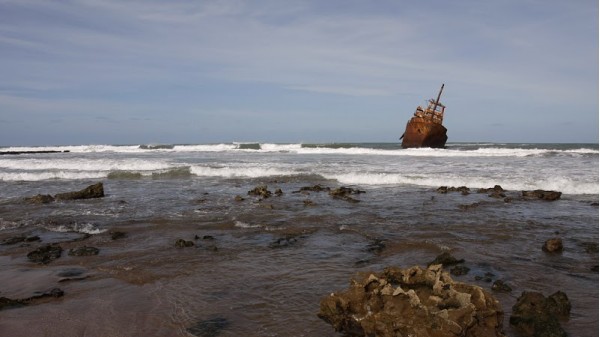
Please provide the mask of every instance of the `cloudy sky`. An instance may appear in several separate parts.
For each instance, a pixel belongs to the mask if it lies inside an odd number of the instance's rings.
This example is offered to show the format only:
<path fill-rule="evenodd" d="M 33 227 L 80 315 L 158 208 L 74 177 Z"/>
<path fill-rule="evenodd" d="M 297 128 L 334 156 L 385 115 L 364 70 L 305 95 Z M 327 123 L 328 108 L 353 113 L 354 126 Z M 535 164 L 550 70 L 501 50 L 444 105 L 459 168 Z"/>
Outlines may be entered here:
<path fill-rule="evenodd" d="M 416 0 L 299 0 L 133 1 L 111 0 L 0 0 L 0 146 L 37 145 L 171 143 L 207 143 L 241 141 L 280 142 L 396 142 L 416 107 L 436 95 L 442 83 L 446 83 L 442 99 L 447 106 L 445 122 L 450 141 L 541 142 L 598 142 L 599 91 L 598 84 L 598 0 L 462 0 L 452 1 Z"/>

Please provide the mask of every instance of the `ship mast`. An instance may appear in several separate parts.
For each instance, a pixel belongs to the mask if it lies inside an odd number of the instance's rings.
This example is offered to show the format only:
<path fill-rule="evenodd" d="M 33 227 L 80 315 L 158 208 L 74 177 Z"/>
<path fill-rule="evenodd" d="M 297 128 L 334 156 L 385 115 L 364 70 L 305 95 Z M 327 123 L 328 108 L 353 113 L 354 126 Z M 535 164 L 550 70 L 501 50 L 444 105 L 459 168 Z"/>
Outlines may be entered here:
<path fill-rule="evenodd" d="M 435 112 L 439 104 L 439 99 L 440 101 L 441 96 L 444 86 L 444 84 L 442 84 L 441 88 L 436 101 L 435 102 L 433 110 L 433 112 Z"/>

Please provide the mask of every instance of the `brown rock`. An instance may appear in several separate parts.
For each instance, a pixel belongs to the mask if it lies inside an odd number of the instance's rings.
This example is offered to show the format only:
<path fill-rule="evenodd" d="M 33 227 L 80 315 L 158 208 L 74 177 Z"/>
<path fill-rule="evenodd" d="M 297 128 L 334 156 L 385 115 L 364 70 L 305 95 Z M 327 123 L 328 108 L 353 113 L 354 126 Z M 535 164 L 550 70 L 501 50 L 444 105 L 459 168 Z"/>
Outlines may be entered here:
<path fill-rule="evenodd" d="M 530 292 L 524 291 L 517 300 L 517 302 L 512 308 L 512 313 L 510 317 L 510 324 L 514 326 L 523 336 L 540 337 L 566 337 L 567 335 L 560 325 L 558 318 L 564 319 L 568 318 L 571 309 L 571 305 L 565 293 L 559 291 L 546 298 L 544 295 L 538 292 Z"/>
<path fill-rule="evenodd" d="M 97 198 L 104 197 L 103 183 L 99 182 L 99 183 L 89 186 L 82 190 L 73 192 L 61 193 L 55 195 L 55 200 L 71 200 L 84 199 Z"/>
<path fill-rule="evenodd" d="M 504 336 L 502 331 L 503 311 L 498 301 L 489 293 L 477 286 L 454 282 L 447 272 L 442 271 L 441 265 L 433 265 L 424 270 L 418 266 L 406 269 L 394 267 L 386 268 L 383 273 L 363 273 L 351 281 L 350 287 L 346 291 L 334 293 L 322 299 L 318 316 L 332 325 L 336 331 L 341 331 L 347 336 L 375 336 L 388 337 L 403 336 L 426 337 L 453 337 Z"/>
<path fill-rule="evenodd" d="M 53 197 L 50 195 L 46 195 L 38 194 L 38 195 L 31 197 L 25 198 L 25 202 L 33 204 L 42 204 L 49 203 L 54 201 L 54 197 Z"/>
<path fill-rule="evenodd" d="M 522 191 L 522 196 L 527 199 L 540 199 L 548 201 L 554 201 L 560 199 L 560 198 L 562 194 L 561 192 L 554 191 L 536 190 L 532 190 L 534 191 Z"/>
<path fill-rule="evenodd" d="M 563 251 L 563 248 L 562 239 L 558 238 L 551 238 L 553 239 L 548 239 L 544 244 L 542 248 L 543 251 L 551 253 L 559 253 Z"/>

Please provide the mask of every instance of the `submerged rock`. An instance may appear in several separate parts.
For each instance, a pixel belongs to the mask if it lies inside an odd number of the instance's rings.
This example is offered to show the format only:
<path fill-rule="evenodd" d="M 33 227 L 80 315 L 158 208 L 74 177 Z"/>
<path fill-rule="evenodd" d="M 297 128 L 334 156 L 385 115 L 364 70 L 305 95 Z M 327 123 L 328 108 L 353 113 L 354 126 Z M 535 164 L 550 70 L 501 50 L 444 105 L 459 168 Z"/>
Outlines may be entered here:
<path fill-rule="evenodd" d="M 554 191 L 538 190 L 534 190 L 532 191 L 522 191 L 522 196 L 527 199 L 540 199 L 550 201 L 554 201 L 560 199 L 560 198 L 562 194 L 561 192 Z"/>
<path fill-rule="evenodd" d="M 5 297 L 0 297 L 0 310 L 19 307 L 27 305 L 33 303 L 35 300 L 47 297 L 52 297 L 56 298 L 61 297 L 65 294 L 60 288 L 53 288 L 47 291 L 39 292 L 35 292 L 33 296 L 27 298 L 19 299 L 12 299 Z"/>
<path fill-rule="evenodd" d="M 44 264 L 46 264 L 60 257 L 62 253 L 62 248 L 58 245 L 46 245 L 35 250 L 27 254 L 28 259 L 33 262 Z"/>
<path fill-rule="evenodd" d="M 542 247 L 542 250 L 546 252 L 553 253 L 561 253 L 563 250 L 563 246 L 562 239 L 558 238 L 547 239 Z"/>
<path fill-rule="evenodd" d="M 176 246 L 180 248 L 191 247 L 195 246 L 193 241 L 187 241 L 183 239 L 178 239 L 175 243 Z"/>
<path fill-rule="evenodd" d="M 119 231 L 113 231 L 109 232 L 110 235 L 112 240 L 117 240 L 123 238 L 125 238 L 127 235 L 127 233 Z"/>
<path fill-rule="evenodd" d="M 265 185 L 260 185 L 262 186 L 258 186 L 251 190 L 247 192 L 248 195 L 252 195 L 257 196 L 264 198 L 269 198 L 272 194 L 272 192 L 268 190 L 267 186 Z"/>
<path fill-rule="evenodd" d="M 433 265 L 425 269 L 418 266 L 406 269 L 391 267 L 385 269 L 383 273 L 363 273 L 351 280 L 350 288 L 342 292 L 333 293 L 321 300 L 319 317 L 332 325 L 336 331 L 342 332 L 347 336 L 380 336 L 385 337 L 402 336 L 425 337 L 449 337 L 504 336 L 502 331 L 503 313 L 502 307 L 494 297 L 480 287 L 452 281 L 447 272 L 442 271 L 442 265 Z"/>
<path fill-rule="evenodd" d="M 566 337 L 567 333 L 560 327 L 559 319 L 567 319 L 570 314 L 571 305 L 565 293 L 559 291 L 546 298 L 544 295 L 538 292 L 530 292 L 524 291 L 517 300 L 517 302 L 512 308 L 512 313 L 510 317 L 510 324 L 514 326 L 523 336 L 540 337 Z"/>
<path fill-rule="evenodd" d="M 201 321 L 192 326 L 187 328 L 187 332 L 195 336 L 200 337 L 215 337 L 219 335 L 223 330 L 228 328 L 231 324 L 229 320 L 222 317 Z"/>
<path fill-rule="evenodd" d="M 493 291 L 502 292 L 512 292 L 512 288 L 502 280 L 496 280 L 492 285 L 492 289 Z"/>
<path fill-rule="evenodd" d="M 25 202 L 33 204 L 43 204 L 52 202 L 56 199 L 50 195 L 46 195 L 38 194 L 38 195 L 31 197 L 25 198 Z"/>
<path fill-rule="evenodd" d="M 357 203 L 361 200 L 354 199 L 349 195 L 356 195 L 367 192 L 360 190 L 343 186 L 338 188 L 329 191 L 329 196 L 330 194 L 333 198 L 340 199 L 353 203 Z"/>
<path fill-rule="evenodd" d="M 433 261 L 432 261 L 427 265 L 432 265 L 441 264 L 445 267 L 452 265 L 456 265 L 457 264 L 462 263 L 466 260 L 462 259 L 457 259 L 449 253 L 448 252 L 444 252 L 436 257 Z"/>
<path fill-rule="evenodd" d="M 98 255 L 99 253 L 99 249 L 94 247 L 91 247 L 83 246 L 74 249 L 70 249 L 68 253 L 68 255 L 73 256 L 87 256 Z"/>
<path fill-rule="evenodd" d="M 91 185 L 82 190 L 73 192 L 60 193 L 55 195 L 55 198 L 57 201 L 62 200 L 73 200 L 82 199 L 97 198 L 104 197 L 103 183 L 101 182 Z"/>

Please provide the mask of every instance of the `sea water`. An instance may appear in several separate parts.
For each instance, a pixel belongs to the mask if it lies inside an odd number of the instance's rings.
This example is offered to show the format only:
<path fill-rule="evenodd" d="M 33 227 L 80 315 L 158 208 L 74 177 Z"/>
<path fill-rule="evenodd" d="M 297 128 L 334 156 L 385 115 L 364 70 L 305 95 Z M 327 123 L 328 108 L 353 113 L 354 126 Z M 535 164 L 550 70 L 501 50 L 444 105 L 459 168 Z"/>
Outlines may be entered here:
<path fill-rule="evenodd" d="M 517 336 L 508 323 L 512 306 L 522 291 L 538 291 L 548 295 L 558 290 L 566 292 L 573 305 L 570 321 L 560 322 L 572 336 L 597 336 L 598 327 L 598 144 L 531 144 L 451 143 L 444 149 L 401 149 L 399 144 L 294 144 L 228 143 L 220 144 L 191 144 L 95 145 L 4 148 L 0 151 L 69 151 L 0 156 L 0 240 L 21 235 L 41 237 L 41 242 L 0 246 L 0 263 L 2 267 L 0 297 L 17 298 L 58 286 L 66 292 L 61 299 L 0 312 L 0 335 L 79 336 L 83 334 L 109 336 L 337 336 L 331 327 L 316 316 L 322 296 L 345 289 L 351 277 L 360 271 L 380 271 L 387 266 L 425 265 L 445 250 L 464 260 L 471 272 L 453 279 L 491 289 L 491 280 L 502 280 L 514 289 L 508 293 L 494 293 L 505 310 L 506 336 Z M 101 253 L 90 257 L 63 256 L 47 265 L 36 265 L 25 258 L 28 252 L 46 243 L 58 243 L 65 249 L 94 245 Z M 76 191 L 99 181 L 104 184 L 105 198 L 32 205 L 22 200 L 29 196 Z M 300 190 L 315 185 L 332 188 L 344 186 L 366 192 L 352 196 L 358 203 L 333 198 L 326 192 Z M 524 200 L 521 191 L 541 189 L 563 192 L 558 201 Z M 560 236 L 565 247 L 561 254 L 547 254 L 540 249 L 545 240 Z M 263 199 L 247 194 L 260 184 L 284 194 Z M 495 198 L 477 191 L 499 185 L 505 190 L 506 198 Z M 467 186 L 470 194 L 436 192 L 439 186 Z M 85 279 L 61 282 L 66 271 L 76 269 Z M 177 248 L 176 239 L 192 240 L 194 247 Z M 111 231 L 127 232 L 124 239 L 111 240 Z"/>

